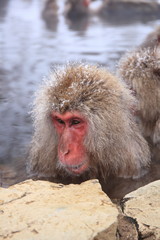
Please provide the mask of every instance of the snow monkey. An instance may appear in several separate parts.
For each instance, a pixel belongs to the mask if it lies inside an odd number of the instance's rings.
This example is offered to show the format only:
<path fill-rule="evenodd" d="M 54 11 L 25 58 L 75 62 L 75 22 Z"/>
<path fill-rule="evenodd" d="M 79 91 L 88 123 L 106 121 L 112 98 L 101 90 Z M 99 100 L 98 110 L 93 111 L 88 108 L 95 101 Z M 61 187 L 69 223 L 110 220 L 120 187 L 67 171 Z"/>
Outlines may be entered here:
<path fill-rule="evenodd" d="M 134 92 L 138 101 L 137 117 L 144 136 L 148 141 L 150 145 L 152 153 L 152 158 L 156 161 L 160 161 L 160 45 L 159 28 L 157 28 L 157 40 L 156 37 L 156 31 L 148 37 L 143 44 L 134 51 L 130 53 L 123 57 L 119 64 L 119 74 L 127 83 Z"/>
<path fill-rule="evenodd" d="M 149 47 L 152 48 L 156 46 L 160 41 L 160 26 L 157 26 L 155 30 L 149 34 L 148 35 L 141 45 L 140 46 L 140 47 L 145 48 Z"/>
<path fill-rule="evenodd" d="M 135 102 L 134 97 L 130 94 L 130 90 L 114 76 L 107 71 L 97 66 L 87 65 L 83 63 L 73 63 L 60 68 L 55 69 L 44 82 L 41 87 L 37 92 L 33 108 L 33 116 L 35 129 L 31 145 L 29 160 L 29 172 L 38 177 L 50 177 L 64 179 L 69 176 L 72 180 L 80 178 L 84 181 L 91 178 L 106 179 L 111 174 L 120 177 L 140 177 L 145 172 L 149 165 L 150 161 L 150 151 L 147 143 L 140 133 L 138 128 L 134 121 L 134 117 L 132 113 L 132 109 Z"/>
<path fill-rule="evenodd" d="M 65 3 L 65 14 L 68 18 L 73 20 L 76 21 L 82 18 L 88 17 L 89 13 L 89 6 L 91 1 L 89 0 L 66 0 Z"/>

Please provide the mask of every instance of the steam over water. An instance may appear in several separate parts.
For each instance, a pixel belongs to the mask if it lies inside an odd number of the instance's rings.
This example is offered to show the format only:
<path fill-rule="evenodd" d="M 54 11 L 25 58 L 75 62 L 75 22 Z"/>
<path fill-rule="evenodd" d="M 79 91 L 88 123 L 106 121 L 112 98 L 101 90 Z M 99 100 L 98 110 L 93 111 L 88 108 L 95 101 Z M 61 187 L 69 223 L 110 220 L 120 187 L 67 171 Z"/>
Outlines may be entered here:
<path fill-rule="evenodd" d="M 54 18 L 46 17 L 44 11 L 46 0 L 0 0 L 0 90 L 0 181 L 0 185 L 7 186 L 25 178 L 24 167 L 24 161 L 28 144 L 30 141 L 33 129 L 31 119 L 29 114 L 34 92 L 38 87 L 45 75 L 47 75 L 51 67 L 64 64 L 70 61 L 78 61 L 82 60 L 88 63 L 103 65 L 113 72 L 115 71 L 117 62 L 124 52 L 130 50 L 140 44 L 145 38 L 160 22 L 160 21 L 135 22 L 127 24 L 128 20 L 124 23 L 118 23 L 102 20 L 97 14 L 79 23 L 71 22 L 66 19 L 63 13 L 64 9 L 64 0 L 57 0 L 59 8 L 57 14 Z"/>

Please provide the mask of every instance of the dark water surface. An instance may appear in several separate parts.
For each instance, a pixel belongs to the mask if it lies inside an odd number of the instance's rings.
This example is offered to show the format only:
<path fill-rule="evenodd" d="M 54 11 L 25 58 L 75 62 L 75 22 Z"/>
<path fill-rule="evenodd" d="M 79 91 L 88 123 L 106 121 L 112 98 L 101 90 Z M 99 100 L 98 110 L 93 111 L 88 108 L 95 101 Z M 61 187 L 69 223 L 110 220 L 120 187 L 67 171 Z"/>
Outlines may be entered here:
<path fill-rule="evenodd" d="M 160 22 L 160 21 L 136 22 L 127 24 L 127 19 L 125 24 L 116 24 L 112 22 L 102 20 L 96 15 L 91 17 L 80 23 L 76 23 L 67 21 L 63 14 L 63 10 L 64 0 L 57 0 L 59 8 L 57 14 L 51 17 L 44 12 L 46 0 L 0 0 L 0 95 L 0 185 L 5 187 L 22 180 L 26 178 L 24 167 L 26 150 L 32 134 L 32 125 L 30 116 L 28 113 L 30 110 L 34 92 L 44 77 L 48 72 L 51 66 L 61 65 L 69 61 L 76 61 L 83 60 L 89 63 L 99 64 L 105 66 L 111 71 L 115 70 L 117 62 L 124 52 L 133 48 L 142 42 L 148 33 L 150 33 Z M 147 181 L 152 181 L 159 178 L 158 174 L 153 173 L 149 175 Z M 119 188 L 128 188 L 128 184 L 127 186 Z"/>

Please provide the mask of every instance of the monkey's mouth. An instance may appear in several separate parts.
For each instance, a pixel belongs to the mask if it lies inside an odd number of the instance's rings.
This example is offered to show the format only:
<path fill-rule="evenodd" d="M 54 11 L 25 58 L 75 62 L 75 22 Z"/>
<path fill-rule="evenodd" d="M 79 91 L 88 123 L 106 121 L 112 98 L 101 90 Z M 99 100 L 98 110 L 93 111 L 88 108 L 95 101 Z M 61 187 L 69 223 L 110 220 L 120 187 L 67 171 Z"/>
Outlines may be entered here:
<path fill-rule="evenodd" d="M 67 165 L 65 166 L 68 171 L 74 173 L 72 174 L 80 175 L 81 174 L 88 169 L 88 162 L 87 161 L 83 161 L 83 162 L 77 165 Z"/>

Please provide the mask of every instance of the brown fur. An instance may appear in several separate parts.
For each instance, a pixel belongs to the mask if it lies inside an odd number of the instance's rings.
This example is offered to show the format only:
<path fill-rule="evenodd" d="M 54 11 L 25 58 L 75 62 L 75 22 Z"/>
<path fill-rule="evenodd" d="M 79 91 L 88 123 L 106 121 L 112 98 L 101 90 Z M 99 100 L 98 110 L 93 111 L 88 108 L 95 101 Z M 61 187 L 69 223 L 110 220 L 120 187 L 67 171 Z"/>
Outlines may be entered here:
<path fill-rule="evenodd" d="M 144 41 L 140 46 L 141 48 L 145 48 L 149 47 L 151 48 L 155 47 L 158 43 L 159 41 L 160 43 L 160 26 L 159 26 L 157 27 L 156 28 L 156 29 L 148 35 Z"/>
<path fill-rule="evenodd" d="M 66 0 L 65 5 L 65 13 L 66 17 L 72 20 L 76 21 L 89 16 L 89 8 L 83 5 L 83 0 Z"/>
<path fill-rule="evenodd" d="M 101 178 L 106 179 L 111 174 L 124 177 L 139 177 L 145 168 L 149 165 L 150 159 L 150 153 L 146 142 L 139 132 L 130 110 L 135 101 L 126 87 L 108 72 L 95 66 L 90 66 L 82 64 L 73 64 L 65 67 L 64 69 L 56 70 L 50 74 L 49 78 L 37 93 L 34 105 L 33 115 L 35 130 L 31 146 L 30 156 L 29 171 L 40 176 L 52 177 L 56 178 L 60 175 L 61 179 L 65 178 L 65 170 L 59 167 L 57 156 L 57 136 L 51 118 L 51 112 L 56 111 L 62 113 L 75 110 L 80 112 L 89 121 L 89 131 L 84 143 L 90 158 L 91 165 L 89 171 L 83 174 L 82 178 Z"/>
<path fill-rule="evenodd" d="M 144 136 L 149 142 L 151 146 L 153 157 L 156 160 L 160 161 L 160 46 L 155 44 L 151 40 L 151 46 L 147 48 L 139 48 L 131 53 L 130 53 L 123 57 L 119 65 L 119 73 L 121 76 L 127 83 L 135 92 L 138 100 L 138 108 L 137 115 L 140 121 L 140 125 Z"/>

